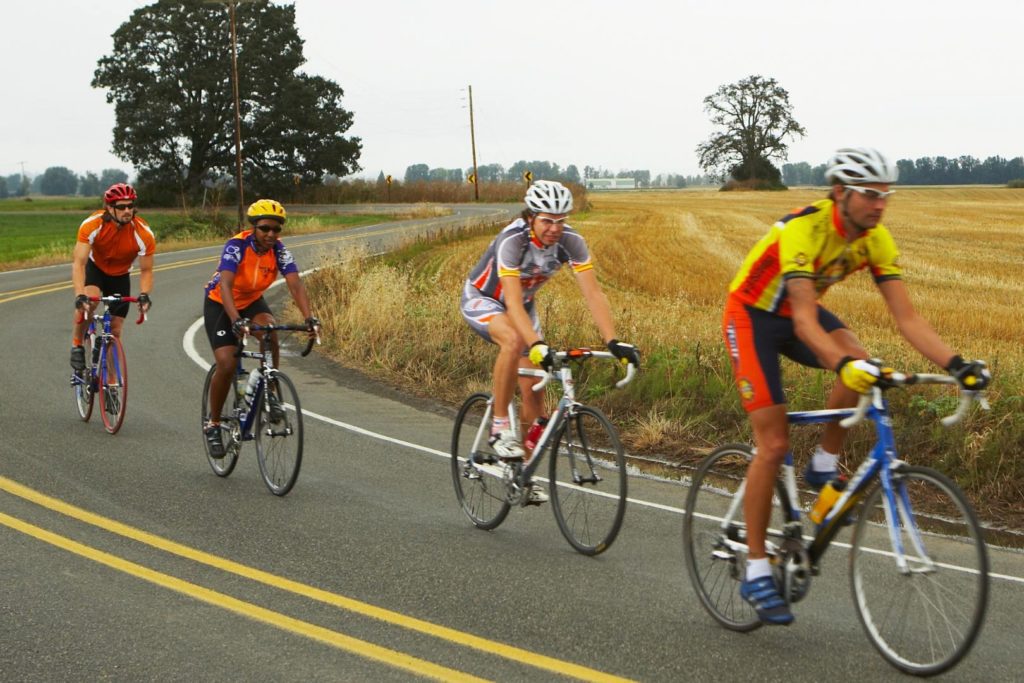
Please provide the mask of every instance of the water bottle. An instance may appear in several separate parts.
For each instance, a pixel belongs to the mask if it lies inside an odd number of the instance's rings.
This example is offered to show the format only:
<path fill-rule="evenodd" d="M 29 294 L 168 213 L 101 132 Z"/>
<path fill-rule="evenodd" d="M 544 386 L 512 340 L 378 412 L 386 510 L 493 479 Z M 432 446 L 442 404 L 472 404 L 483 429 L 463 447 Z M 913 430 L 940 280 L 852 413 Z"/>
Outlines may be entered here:
<path fill-rule="evenodd" d="M 236 394 L 244 398 L 247 387 L 247 380 L 249 373 L 245 370 L 239 370 L 236 374 L 234 379 Z"/>
<path fill-rule="evenodd" d="M 820 524 L 825 518 L 841 495 L 846 486 L 846 481 L 844 477 L 837 477 L 823 486 L 809 514 L 810 519 L 816 524 Z"/>
<path fill-rule="evenodd" d="M 256 368 L 250 372 L 246 386 L 244 398 L 247 406 L 251 406 L 253 402 L 257 386 L 261 376 L 258 368 Z"/>
<path fill-rule="evenodd" d="M 525 439 L 524 444 L 528 450 L 532 451 L 541 437 L 548 422 L 548 418 L 543 416 L 536 418 L 529 428 Z"/>

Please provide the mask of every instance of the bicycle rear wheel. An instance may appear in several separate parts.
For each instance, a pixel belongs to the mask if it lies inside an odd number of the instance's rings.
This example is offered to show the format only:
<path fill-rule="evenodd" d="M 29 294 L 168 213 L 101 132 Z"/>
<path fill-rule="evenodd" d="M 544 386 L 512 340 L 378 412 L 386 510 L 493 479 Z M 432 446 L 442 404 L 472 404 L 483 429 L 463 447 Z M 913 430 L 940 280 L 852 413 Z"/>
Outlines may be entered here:
<path fill-rule="evenodd" d="M 297 393 L 291 380 L 281 372 L 275 372 L 271 378 L 265 378 L 262 404 L 256 417 L 254 426 L 258 465 L 264 482 L 273 495 L 284 496 L 293 488 L 299 474 L 303 451 L 303 426 L 301 409 Z"/>
<path fill-rule="evenodd" d="M 225 456 L 220 459 L 211 457 L 205 434 L 203 438 L 204 448 L 210 467 L 217 476 L 226 477 L 230 475 L 236 466 L 240 451 L 241 443 L 240 427 L 237 417 L 237 411 L 229 411 L 221 410 L 220 422 L 223 442 L 225 449 Z M 216 366 L 211 366 L 206 376 L 203 388 L 201 406 L 201 433 L 205 428 L 210 418 L 209 398 L 212 381 Z M 237 392 L 234 381 L 224 406 L 233 405 L 236 409 L 242 399 Z"/>
<path fill-rule="evenodd" d="M 109 434 L 116 434 L 123 424 L 126 412 L 128 379 L 126 358 L 121 341 L 118 337 L 111 335 L 102 343 L 99 364 L 99 374 L 101 413 L 106 430 Z"/>
<path fill-rule="evenodd" d="M 751 446 L 744 444 L 726 444 L 716 449 L 704 459 L 693 476 L 686 502 L 683 527 L 684 556 L 690 580 L 703 606 L 720 624 L 732 630 L 743 632 L 758 628 L 762 624 L 753 607 L 739 595 L 740 585 L 745 577 L 747 554 L 746 545 L 747 533 L 741 504 L 729 516 L 729 510 L 745 478 L 747 467 L 753 456 Z M 767 540 L 777 542 L 785 525 L 786 516 L 782 507 L 783 491 L 780 481 L 773 499 Z"/>
<path fill-rule="evenodd" d="M 94 398 L 92 355 L 92 337 L 87 334 L 83 340 L 84 354 L 86 366 L 82 372 L 72 371 L 71 383 L 77 409 L 82 421 L 89 421 L 93 410 Z"/>
<path fill-rule="evenodd" d="M 979 523 L 964 495 L 951 480 L 931 468 L 904 466 L 892 474 L 897 511 L 890 518 L 895 527 L 891 532 L 887 520 L 884 491 L 879 483 L 869 495 L 858 513 L 849 564 L 851 584 L 858 615 L 870 641 L 888 662 L 905 673 L 926 676 L 942 673 L 957 664 L 969 651 L 981 629 L 987 607 L 988 585 L 988 558 Z M 898 533 L 908 565 L 903 571 L 897 567 L 890 533 Z"/>
<path fill-rule="evenodd" d="M 609 548 L 621 528 L 626 507 L 627 481 L 624 452 L 616 430 L 604 415 L 596 409 L 579 405 L 564 419 L 550 452 L 549 471 L 552 509 L 560 530 L 572 547 L 582 554 L 593 556 L 601 553 Z"/>
<path fill-rule="evenodd" d="M 493 529 L 500 525 L 509 513 L 510 505 L 506 496 L 507 486 L 504 477 L 505 468 L 488 444 L 491 413 L 489 404 L 491 397 L 484 393 L 477 393 L 470 396 L 461 407 L 454 424 L 451 449 L 451 472 L 456 496 L 463 510 L 476 527 L 487 530 Z"/>

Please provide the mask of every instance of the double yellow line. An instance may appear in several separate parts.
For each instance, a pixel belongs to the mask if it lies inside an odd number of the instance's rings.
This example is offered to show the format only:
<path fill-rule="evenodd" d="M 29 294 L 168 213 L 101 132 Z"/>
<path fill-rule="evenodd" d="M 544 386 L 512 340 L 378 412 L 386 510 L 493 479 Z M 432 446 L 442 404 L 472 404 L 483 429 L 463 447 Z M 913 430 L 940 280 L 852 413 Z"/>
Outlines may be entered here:
<path fill-rule="evenodd" d="M 0 477 L 0 490 L 53 511 L 104 530 L 180 557 L 227 572 L 259 583 L 412 631 L 557 674 L 588 681 L 620 681 L 627 680 L 593 669 L 459 631 L 294 581 L 171 541 L 56 499 L 4 477 Z M 155 584 L 261 622 L 307 637 L 364 657 L 429 678 L 457 681 L 482 680 L 473 676 L 370 643 L 263 608 L 159 572 L 82 544 L 0 512 L 1 524 L 68 551 Z"/>

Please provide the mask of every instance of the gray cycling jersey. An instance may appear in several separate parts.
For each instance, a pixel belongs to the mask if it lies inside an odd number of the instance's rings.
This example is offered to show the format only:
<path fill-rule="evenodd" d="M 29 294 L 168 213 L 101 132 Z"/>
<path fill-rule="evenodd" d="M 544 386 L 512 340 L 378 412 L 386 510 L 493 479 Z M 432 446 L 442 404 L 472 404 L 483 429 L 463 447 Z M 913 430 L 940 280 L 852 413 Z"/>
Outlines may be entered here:
<path fill-rule="evenodd" d="M 564 227 L 563 234 L 556 244 L 546 247 L 531 235 L 532 231 L 524 219 L 520 218 L 504 228 L 492 242 L 481 259 L 472 270 L 466 282 L 466 289 L 475 288 L 481 295 L 504 302 L 500 278 L 504 276 L 518 276 L 522 285 L 524 304 L 529 304 L 540 287 L 561 269 L 563 264 L 569 263 L 576 274 L 594 268 L 584 238 L 568 225 Z"/>

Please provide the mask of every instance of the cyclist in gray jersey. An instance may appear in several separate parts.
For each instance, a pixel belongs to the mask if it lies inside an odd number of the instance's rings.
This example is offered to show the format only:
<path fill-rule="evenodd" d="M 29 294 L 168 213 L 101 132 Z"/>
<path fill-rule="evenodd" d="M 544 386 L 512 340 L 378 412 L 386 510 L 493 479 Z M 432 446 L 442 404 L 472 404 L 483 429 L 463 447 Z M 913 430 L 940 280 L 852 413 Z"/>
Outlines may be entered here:
<path fill-rule="evenodd" d="M 496 453 L 505 459 L 520 459 L 527 455 L 509 424 L 508 406 L 514 394 L 518 368 L 539 365 L 550 370 L 554 353 L 543 340 L 534 302 L 536 291 L 566 264 L 570 265 L 598 329 L 609 350 L 624 362 L 639 366 L 639 351 L 632 345 L 618 341 L 609 305 L 596 277 L 587 245 L 582 236 L 565 223 L 567 215 L 572 209 L 572 193 L 559 182 L 537 181 L 527 190 L 523 215 L 502 230 L 470 273 L 463 287 L 460 310 L 473 331 L 500 348 L 493 372 L 494 406 L 491 443 Z M 532 378 L 521 378 L 523 424 L 527 425 L 542 416 L 544 409 L 542 397 L 530 390 Z M 531 502 L 544 502 L 547 494 L 535 484 L 531 490 Z"/>

